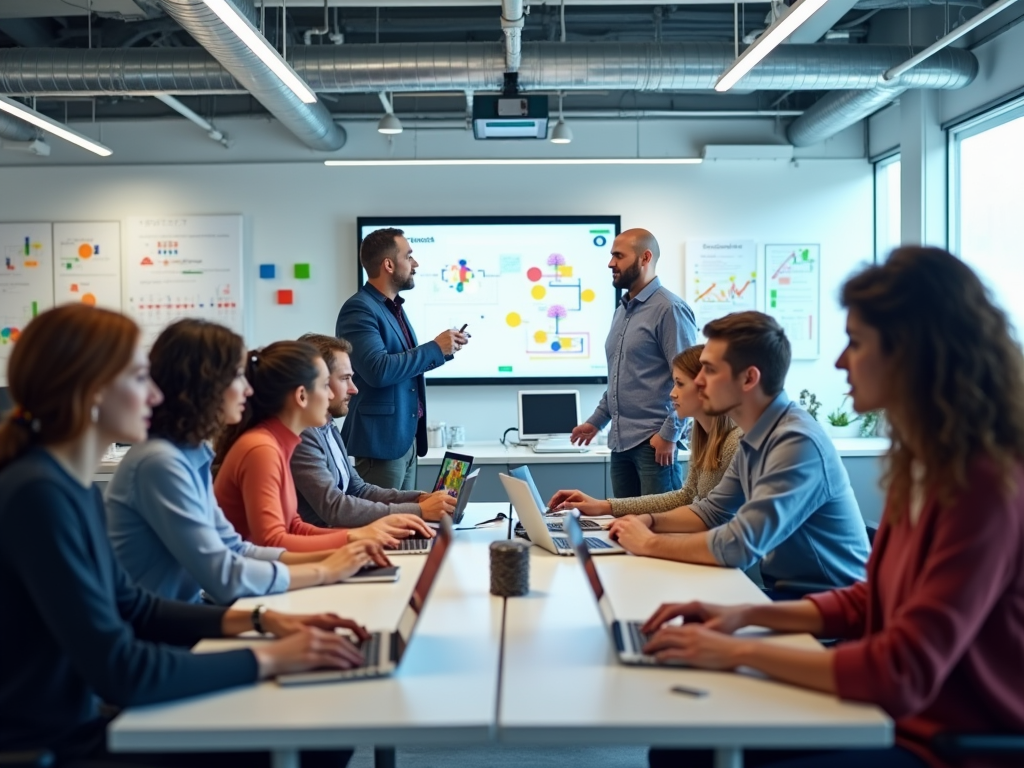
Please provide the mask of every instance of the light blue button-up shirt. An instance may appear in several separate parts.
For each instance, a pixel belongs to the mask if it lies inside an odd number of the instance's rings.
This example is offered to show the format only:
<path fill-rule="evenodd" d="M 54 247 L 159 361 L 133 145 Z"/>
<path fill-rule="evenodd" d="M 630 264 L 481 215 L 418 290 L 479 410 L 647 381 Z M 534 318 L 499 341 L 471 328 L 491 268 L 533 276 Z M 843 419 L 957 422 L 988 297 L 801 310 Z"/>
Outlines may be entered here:
<path fill-rule="evenodd" d="M 721 565 L 746 569 L 759 561 L 766 587 L 780 580 L 797 580 L 842 587 L 865 579 L 865 567 L 870 550 L 865 526 L 846 471 L 832 442 L 818 422 L 782 392 L 774 399 L 750 431 L 744 435 L 734 459 L 717 487 L 703 500 L 692 503 L 691 508 L 710 529 L 710 550 Z"/>
<path fill-rule="evenodd" d="M 287 567 L 278 561 L 284 549 L 261 547 L 244 541 L 224 515 L 214 496 L 210 469 L 214 453 L 205 443 L 195 447 L 175 445 L 163 439 L 153 439 L 133 447 L 121 462 L 105 492 L 109 536 L 119 561 L 140 586 L 161 597 L 187 602 L 198 602 L 201 589 L 217 602 L 226 605 L 241 597 L 276 593 L 286 591 L 291 581 Z"/>
<path fill-rule="evenodd" d="M 615 313 L 605 347 L 608 366 L 608 386 L 596 410 L 587 421 L 600 429 L 611 422 L 607 445 L 614 452 L 626 451 L 648 441 L 657 433 L 668 442 L 677 442 L 681 435 L 683 423 L 676 417 L 669 398 L 672 387 L 672 361 L 676 355 L 696 343 L 696 327 L 692 310 L 683 300 L 662 286 L 659 278 L 655 278 L 632 299 L 623 298 Z"/>

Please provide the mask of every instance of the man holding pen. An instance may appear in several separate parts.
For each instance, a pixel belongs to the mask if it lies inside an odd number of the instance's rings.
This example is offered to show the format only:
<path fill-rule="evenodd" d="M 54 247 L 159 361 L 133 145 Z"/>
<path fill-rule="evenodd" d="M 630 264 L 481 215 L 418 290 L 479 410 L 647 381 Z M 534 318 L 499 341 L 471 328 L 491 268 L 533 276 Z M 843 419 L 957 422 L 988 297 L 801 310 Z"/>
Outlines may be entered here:
<path fill-rule="evenodd" d="M 371 233 L 361 243 L 360 261 L 368 277 L 367 282 L 341 307 L 336 326 L 336 335 L 349 341 L 353 347 L 351 358 L 355 383 L 359 391 L 352 399 L 349 413 L 341 432 L 360 476 L 374 485 L 405 490 L 415 490 L 417 458 L 427 452 L 425 386 L 424 373 L 444 364 L 470 340 L 465 328 L 445 330 L 429 342 L 420 345 L 402 306 L 404 302 L 399 292 L 413 289 L 415 271 L 418 265 L 412 255 L 412 249 L 402 230 L 388 227 Z"/>

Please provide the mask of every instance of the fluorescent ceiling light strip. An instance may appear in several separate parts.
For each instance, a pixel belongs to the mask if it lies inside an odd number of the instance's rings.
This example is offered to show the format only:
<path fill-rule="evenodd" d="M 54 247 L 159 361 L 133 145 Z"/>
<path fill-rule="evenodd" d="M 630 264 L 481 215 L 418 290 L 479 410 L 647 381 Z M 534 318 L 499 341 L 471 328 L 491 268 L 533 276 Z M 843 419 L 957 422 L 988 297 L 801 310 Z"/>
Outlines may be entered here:
<path fill-rule="evenodd" d="M 105 146 L 22 104 L 8 97 L 0 95 L 0 110 L 8 113 L 47 132 L 83 148 L 100 156 L 106 157 L 112 155 L 112 150 Z"/>
<path fill-rule="evenodd" d="M 690 165 L 703 163 L 701 158 L 607 158 L 603 159 L 561 158 L 544 159 L 540 158 L 528 159 L 400 159 L 352 160 L 325 160 L 325 166 L 336 167 L 420 166 L 483 166 L 506 165 Z"/>
<path fill-rule="evenodd" d="M 316 95 L 248 20 L 244 17 L 226 0 L 204 0 L 207 6 L 246 44 L 303 103 L 311 104 L 317 101 Z"/>
<path fill-rule="evenodd" d="M 829 0 L 800 0 L 796 4 L 792 5 L 787 13 L 778 19 L 750 46 L 741 54 L 716 82 L 715 89 L 718 93 L 728 91 L 743 77 L 747 74 L 771 52 L 825 4 Z"/>

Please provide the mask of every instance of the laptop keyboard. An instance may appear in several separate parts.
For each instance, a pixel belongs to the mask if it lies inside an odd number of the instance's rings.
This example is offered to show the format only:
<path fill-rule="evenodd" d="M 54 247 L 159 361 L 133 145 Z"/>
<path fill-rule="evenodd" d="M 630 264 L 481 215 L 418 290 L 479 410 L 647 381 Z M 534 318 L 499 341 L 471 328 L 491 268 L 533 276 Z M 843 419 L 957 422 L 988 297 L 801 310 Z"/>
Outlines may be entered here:
<path fill-rule="evenodd" d="M 612 545 L 605 541 L 597 538 L 587 537 L 584 540 L 588 550 L 607 549 L 613 549 Z M 556 547 L 561 550 L 571 550 L 572 548 L 567 538 L 563 537 L 552 537 Z"/>
<path fill-rule="evenodd" d="M 423 538 L 408 538 L 399 540 L 399 546 L 395 547 L 387 547 L 387 549 L 404 551 L 409 552 L 429 552 L 432 540 Z"/>
<path fill-rule="evenodd" d="M 587 520 L 579 520 L 580 525 L 583 530 L 600 530 L 601 526 L 598 522 Z M 551 533 L 562 533 L 564 529 L 561 523 L 549 523 L 545 523 Z M 517 522 L 515 526 L 515 535 L 527 538 L 525 527 L 521 523 Z"/>
<path fill-rule="evenodd" d="M 364 661 L 360 668 L 365 667 L 374 667 L 379 666 L 381 645 L 384 636 L 382 632 L 373 632 L 370 637 L 359 645 L 359 649 L 364 657 Z"/>
<path fill-rule="evenodd" d="M 650 639 L 651 635 L 646 634 L 641 631 L 642 623 L 635 621 L 623 622 L 626 626 L 634 649 L 636 653 L 642 653 L 642 650 Z"/>

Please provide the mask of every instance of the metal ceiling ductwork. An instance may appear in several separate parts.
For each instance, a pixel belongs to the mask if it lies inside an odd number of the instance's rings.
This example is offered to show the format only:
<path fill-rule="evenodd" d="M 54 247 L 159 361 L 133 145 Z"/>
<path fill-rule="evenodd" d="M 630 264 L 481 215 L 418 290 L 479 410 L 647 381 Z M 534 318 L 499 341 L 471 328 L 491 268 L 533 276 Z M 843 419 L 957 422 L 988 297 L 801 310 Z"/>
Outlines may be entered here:
<path fill-rule="evenodd" d="M 237 80 L 205 51 L 185 48 L 62 50 L 14 49 L 0 51 L 0 92 L 18 96 L 146 95 L 158 91 L 179 95 L 250 92 L 307 143 L 321 150 L 330 144 L 322 122 L 335 126 L 321 104 L 304 105 L 258 62 L 259 78 L 235 61 Z M 945 48 L 889 86 L 880 86 L 882 73 L 912 56 L 915 50 L 907 46 L 792 45 L 780 46 L 738 84 L 748 90 L 823 90 L 843 92 L 827 95 L 790 128 L 802 145 L 825 139 L 882 106 L 907 88 L 962 88 L 978 74 L 978 60 L 968 50 Z M 298 47 L 289 50 L 289 63 L 315 92 L 332 93 L 497 91 L 502 87 L 505 58 L 501 43 L 421 43 Z M 519 81 L 524 90 L 610 90 L 661 91 L 710 90 L 734 58 L 733 45 L 713 43 L 530 43 L 523 45 Z M 200 39 L 222 63 L 226 57 L 215 43 Z M 271 80 L 273 99 L 255 89 Z M 232 35 L 227 44 L 243 47 Z"/>
<path fill-rule="evenodd" d="M 40 133 L 35 127 L 4 112 L 0 112 L 0 140 L 15 141 L 31 141 L 39 137 Z"/>
<path fill-rule="evenodd" d="M 160 6 L 231 74 L 256 99 L 273 115 L 305 144 L 314 150 L 333 151 L 341 148 L 345 142 L 345 132 L 334 123 L 329 111 L 320 102 L 305 104 L 226 26 L 202 0 L 160 0 Z M 255 8 L 248 0 L 230 0 L 252 22 L 257 19 Z"/>

